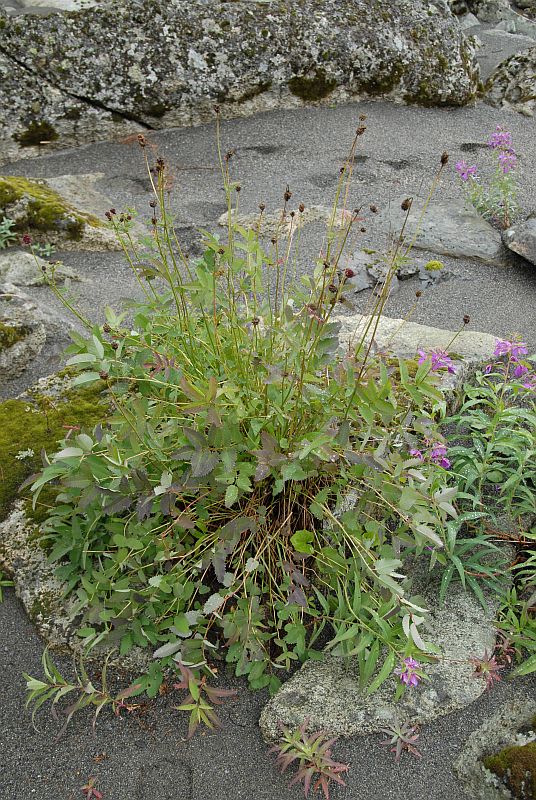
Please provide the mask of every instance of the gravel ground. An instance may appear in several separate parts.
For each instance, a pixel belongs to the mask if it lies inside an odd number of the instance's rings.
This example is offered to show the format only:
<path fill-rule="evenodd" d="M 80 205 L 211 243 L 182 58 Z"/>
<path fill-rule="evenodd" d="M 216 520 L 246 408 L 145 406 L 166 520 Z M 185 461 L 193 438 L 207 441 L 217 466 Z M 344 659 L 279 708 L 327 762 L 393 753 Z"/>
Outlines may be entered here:
<path fill-rule="evenodd" d="M 29 713 L 24 708 L 22 671 L 39 678 L 41 644 L 17 601 L 9 591 L 0 607 L 0 664 L 3 678 L 0 688 L 0 701 L 4 723 L 0 730 L 0 797 L 4 800 L 75 800 L 82 797 L 80 789 L 91 775 L 96 777 L 96 788 L 103 792 L 103 800 L 240 800 L 296 800 L 300 795 L 299 788 L 288 789 L 288 781 L 279 774 L 261 738 L 256 721 L 266 697 L 263 693 L 251 694 L 240 680 L 221 681 L 238 689 L 239 697 L 221 708 L 222 731 L 200 733 L 186 742 L 187 723 L 181 712 L 173 710 L 179 695 L 175 691 L 151 703 L 149 707 L 118 718 L 106 710 L 93 731 L 89 711 L 80 712 L 59 742 L 55 738 L 60 726 L 45 710 L 37 720 L 39 732 L 32 730 Z M 535 680 L 504 681 L 465 710 L 438 720 L 424 728 L 419 739 L 420 759 L 405 754 L 397 767 L 381 735 L 361 737 L 339 742 L 333 751 L 336 759 L 351 765 L 346 788 L 335 788 L 332 793 L 333 800 L 462 800 L 466 797 L 453 774 L 451 764 L 459 754 L 469 734 L 500 707 L 516 698 L 534 696 Z M 67 674 L 71 668 L 70 661 L 59 660 Z"/>

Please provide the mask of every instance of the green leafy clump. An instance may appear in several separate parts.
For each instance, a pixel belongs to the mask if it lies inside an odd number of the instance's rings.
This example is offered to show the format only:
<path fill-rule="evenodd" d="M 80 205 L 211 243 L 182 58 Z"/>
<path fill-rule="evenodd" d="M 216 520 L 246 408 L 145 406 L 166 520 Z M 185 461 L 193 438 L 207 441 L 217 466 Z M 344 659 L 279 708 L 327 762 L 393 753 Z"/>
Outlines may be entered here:
<path fill-rule="evenodd" d="M 373 307 L 368 327 L 345 349 L 340 347 L 336 311 L 346 296 L 347 271 L 339 266 L 357 216 L 347 208 L 357 142 L 365 129 L 361 124 L 339 179 L 324 248 L 310 275 L 295 274 L 299 235 L 292 236 L 293 216 L 284 209 L 268 250 L 259 236 L 260 224 L 248 229 L 233 223 L 240 186 L 230 178 L 230 154 L 220 157 L 229 214 L 225 238 L 205 233 L 203 257 L 189 259 L 183 254 L 167 209 L 169 184 L 163 158 L 150 165 L 144 138 L 140 139 L 155 194 L 152 233 L 140 247 L 131 241 L 132 213 L 108 215 L 146 299 L 121 314 L 106 308 L 106 324 L 95 327 L 67 302 L 50 276 L 51 287 L 86 327 L 86 335 L 74 334 L 67 364 L 79 372 L 72 386 L 88 386 L 105 379 L 113 409 L 102 426 L 64 439 L 32 486 L 36 505 L 49 486 L 58 496 L 41 527 L 42 539 L 71 600 L 71 612 L 87 642 L 116 646 L 123 655 L 135 647 L 150 649 L 155 661 L 137 683 L 150 696 L 156 695 L 167 668 L 180 671 L 189 695 L 180 708 L 190 712 L 190 726 L 216 723 L 211 706 L 220 696 L 205 681 L 224 660 L 254 688 L 276 690 L 285 671 L 306 660 L 322 658 L 323 650 L 354 659 L 362 688 L 373 693 L 393 674 L 397 665 L 416 654 L 423 663 L 438 651 L 420 635 L 428 610 L 411 582 L 416 560 L 438 578 L 440 603 L 456 578 L 485 602 L 482 586 L 502 592 L 503 565 L 497 565 L 498 548 L 483 527 L 487 514 L 480 502 L 478 480 L 464 491 L 459 474 L 448 469 L 447 447 L 439 423 L 446 405 L 436 372 L 453 366 L 447 354 L 407 362 L 373 350 L 372 341 L 394 277 L 412 249 L 400 235 L 386 259 L 387 277 Z"/>
<path fill-rule="evenodd" d="M 451 438 L 453 445 L 449 451 L 453 469 L 460 478 L 460 488 L 473 497 L 473 507 L 477 509 L 482 498 L 486 498 L 488 509 L 499 513 L 505 510 L 517 518 L 535 512 L 536 472 L 536 406 L 532 397 L 531 380 L 532 360 L 515 358 L 511 355 L 505 360 L 499 358 L 488 366 L 485 373 L 477 374 L 473 384 L 464 387 L 464 399 L 458 413 L 449 419 L 447 424 L 454 427 Z M 527 354 L 526 345 L 504 342 L 514 348 L 519 347 Z"/>
<path fill-rule="evenodd" d="M 101 223 L 96 217 L 78 211 L 68 203 L 56 192 L 44 183 L 17 176 L 0 176 L 0 212 L 6 209 L 22 200 L 27 200 L 27 208 L 25 214 L 18 217 L 12 227 L 13 231 L 35 231 L 41 233 L 63 233 L 70 239 L 77 240 L 81 238 L 85 226 L 100 227 Z"/>
<path fill-rule="evenodd" d="M 0 250 L 7 248 L 17 240 L 17 236 L 13 230 L 15 222 L 7 217 L 3 217 L 0 221 Z"/>
<path fill-rule="evenodd" d="M 485 767 L 502 779 L 516 800 L 535 800 L 536 796 L 536 742 L 530 742 L 524 745 L 508 747 L 497 754 L 485 758 L 483 762 Z"/>
<path fill-rule="evenodd" d="M 11 347 L 18 342 L 24 339 L 29 334 L 29 328 L 22 325 L 17 325 L 13 326 L 0 322 L 0 352 Z"/>
<path fill-rule="evenodd" d="M 4 519 L 18 495 L 18 488 L 31 474 L 42 468 L 41 449 L 55 449 L 57 441 L 66 437 L 66 426 L 91 429 L 106 416 L 106 405 L 101 395 L 103 387 L 96 385 L 89 388 L 66 392 L 65 396 L 56 401 L 39 394 L 20 400 L 7 400 L 0 402 L 0 520 Z M 37 522 L 47 511 L 48 502 L 56 495 L 53 489 L 46 500 L 44 494 L 40 504 L 32 512 Z"/>
<path fill-rule="evenodd" d="M 533 610 L 536 587 L 536 529 L 532 527 L 536 508 L 536 408 L 533 397 L 533 387 L 536 383 L 533 362 L 524 343 L 498 340 L 495 353 L 485 371 L 477 374 L 472 384 L 465 387 L 460 411 L 445 422 L 452 445 L 449 449 L 453 472 L 465 497 L 465 505 L 479 515 L 484 504 L 490 527 L 507 531 L 503 534 L 517 550 L 511 572 L 515 585 L 505 594 L 498 620 L 499 629 L 517 654 L 518 665 L 515 673 L 522 675 L 536 671 L 536 621 Z M 464 556 L 464 565 L 473 571 L 478 568 Z"/>
<path fill-rule="evenodd" d="M 432 461 L 424 465 L 408 452 L 419 437 L 440 437 L 435 420 L 445 401 L 427 362 L 408 370 L 404 361 L 372 357 L 365 332 L 346 353 L 340 351 L 335 311 L 345 292 L 346 275 L 338 266 L 355 217 L 349 212 L 342 228 L 329 223 L 326 251 L 311 275 L 290 279 L 295 253 L 276 236 L 272 252 L 264 249 L 257 231 L 232 224 L 232 198 L 238 194 L 229 174 L 229 158 L 221 160 L 230 214 L 225 241 L 206 233 L 204 256 L 191 262 L 182 253 L 167 211 L 167 175 L 163 159 L 147 167 L 156 178 L 154 230 L 144 253 L 130 251 L 130 215 L 109 215 L 147 300 L 134 307 L 127 327 L 123 315 L 108 309 L 106 324 L 74 337 L 68 364 L 81 372 L 73 383 L 82 387 L 105 375 L 115 410 L 103 428 L 64 441 L 33 485 L 35 502 L 46 485 L 58 486 L 57 504 L 42 527 L 43 537 L 73 598 L 73 615 L 82 615 L 84 635 L 118 646 L 124 655 L 135 646 L 152 649 L 155 663 L 141 681 L 150 694 L 156 693 L 165 667 L 211 673 L 215 661 L 224 659 L 255 688 L 277 689 L 283 671 L 305 659 L 321 657 L 320 642 L 335 654 L 356 656 L 362 685 L 374 692 L 405 655 L 435 648 L 422 640 L 418 628 L 427 613 L 403 570 L 408 558 L 421 557 L 439 564 L 435 554 L 442 550 L 449 565 L 452 548 L 446 548 L 447 522 L 458 518 L 455 489 L 446 470 Z M 407 252 L 400 243 L 391 255 L 388 278 L 370 323 L 373 327 L 384 305 L 391 281 Z M 350 181 L 360 127 L 339 181 L 333 217 Z"/>

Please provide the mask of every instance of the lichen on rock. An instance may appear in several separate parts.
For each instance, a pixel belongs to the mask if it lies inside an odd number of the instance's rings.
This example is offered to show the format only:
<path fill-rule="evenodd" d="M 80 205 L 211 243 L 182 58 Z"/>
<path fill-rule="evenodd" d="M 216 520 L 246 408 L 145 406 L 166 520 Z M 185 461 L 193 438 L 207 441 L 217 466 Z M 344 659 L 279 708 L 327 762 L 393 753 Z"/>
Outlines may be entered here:
<path fill-rule="evenodd" d="M 217 2 L 208 4 L 202 0 L 140 0 L 136 4 L 103 0 L 96 6 L 67 14 L 55 13 L 40 17 L 26 16 L 24 26 L 2 14 L 4 47 L 0 57 L 0 113 L 0 158 L 13 158 L 23 145 L 27 155 L 37 154 L 45 147 L 124 136 L 124 132 L 200 123 L 213 118 L 213 105 L 219 103 L 222 116 L 242 116 L 277 107 L 295 107 L 305 102 L 342 102 L 373 94 L 425 105 L 462 105 L 472 100 L 478 92 L 479 76 L 474 43 L 466 38 L 445 0 L 332 0 L 305 0 L 290 7 L 282 3 Z"/>
<path fill-rule="evenodd" d="M 24 339 L 30 331 L 25 325 L 12 325 L 6 324 L 0 320 L 0 352 L 4 351 L 11 347 L 18 342 Z"/>
<path fill-rule="evenodd" d="M 523 52 L 516 54 L 501 63 L 488 79 L 485 88 L 485 100 L 493 106 L 510 108 L 527 116 L 533 116 L 536 106 L 536 46 Z"/>

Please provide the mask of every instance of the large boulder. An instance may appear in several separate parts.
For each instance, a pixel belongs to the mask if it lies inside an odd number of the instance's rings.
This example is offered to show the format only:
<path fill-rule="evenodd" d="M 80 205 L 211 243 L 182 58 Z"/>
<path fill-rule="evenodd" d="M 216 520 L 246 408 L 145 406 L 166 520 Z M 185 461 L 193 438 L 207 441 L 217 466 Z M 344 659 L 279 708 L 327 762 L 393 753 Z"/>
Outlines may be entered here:
<path fill-rule="evenodd" d="M 116 126 L 118 133 L 196 123 L 212 117 L 215 102 L 225 116 L 240 116 L 275 107 L 291 107 L 313 101 L 338 101 L 370 95 L 382 95 L 422 105 L 463 105 L 475 97 L 480 79 L 472 41 L 465 38 L 445 0 L 326 0 L 305 0 L 299 3 L 207 3 L 202 0 L 141 0 L 137 3 L 105 0 L 96 7 L 41 16 L 10 17 L 0 14 L 1 57 L 0 66 L 0 158 L 15 158 L 23 147 L 26 156 L 36 154 L 43 148 L 110 138 Z"/>
<path fill-rule="evenodd" d="M 511 108 L 527 116 L 533 116 L 536 103 L 536 47 L 532 47 L 524 52 L 514 55 L 499 65 L 486 82 L 486 99 L 491 105 Z"/>
<path fill-rule="evenodd" d="M 515 225 L 503 232 L 503 240 L 507 247 L 514 252 L 520 255 L 532 264 L 536 265 L 536 215 L 531 215 L 525 221 Z"/>

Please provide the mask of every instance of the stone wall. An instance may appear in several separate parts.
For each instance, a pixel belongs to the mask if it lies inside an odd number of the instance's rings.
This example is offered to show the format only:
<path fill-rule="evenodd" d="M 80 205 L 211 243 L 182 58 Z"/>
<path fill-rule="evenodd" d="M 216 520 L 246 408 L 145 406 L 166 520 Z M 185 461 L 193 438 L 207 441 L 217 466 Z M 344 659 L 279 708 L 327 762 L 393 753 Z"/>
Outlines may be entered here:
<path fill-rule="evenodd" d="M 45 15 L 0 16 L 0 158 L 4 161 L 50 148 L 121 136 L 141 130 L 199 123 L 212 117 L 214 103 L 220 104 L 223 116 L 240 116 L 275 107 L 292 107 L 311 102 L 333 102 L 366 96 L 386 96 L 405 102 L 427 105 L 462 105 L 476 97 L 479 79 L 472 42 L 465 37 L 445 0 L 304 0 L 290 4 L 277 1 L 208 3 L 198 0 L 142 0 L 131 2 L 106 0 L 93 8 Z"/>

